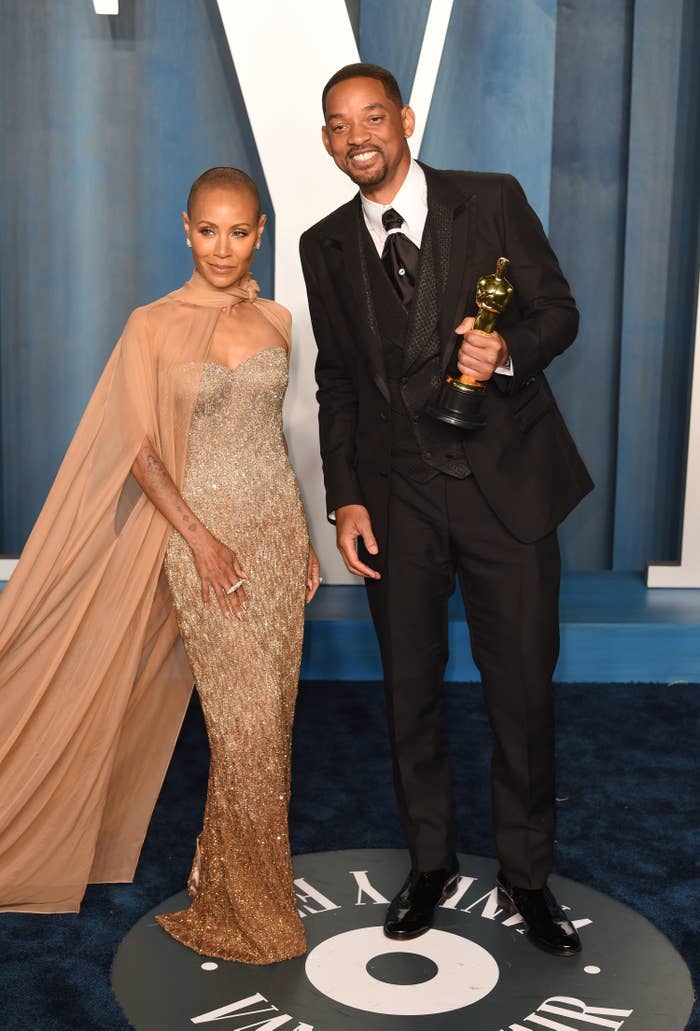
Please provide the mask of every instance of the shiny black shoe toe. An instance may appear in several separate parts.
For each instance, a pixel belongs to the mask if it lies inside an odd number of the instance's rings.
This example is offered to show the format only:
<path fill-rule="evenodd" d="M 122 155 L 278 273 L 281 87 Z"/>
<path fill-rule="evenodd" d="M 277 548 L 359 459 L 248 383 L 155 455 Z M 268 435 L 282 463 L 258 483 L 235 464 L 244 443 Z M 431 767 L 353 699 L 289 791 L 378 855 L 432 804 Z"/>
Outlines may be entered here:
<path fill-rule="evenodd" d="M 384 932 L 387 937 L 396 940 L 410 940 L 427 932 L 431 928 L 436 907 L 454 894 L 459 882 L 459 867 L 456 858 L 450 868 L 426 872 L 411 871 L 400 891 L 390 903 L 384 924 Z"/>
<path fill-rule="evenodd" d="M 555 955 L 566 956 L 580 952 L 581 946 L 578 934 L 557 903 L 550 889 L 546 886 L 541 889 L 524 889 L 515 887 L 499 872 L 496 883 L 501 897 L 501 904 L 512 913 L 517 911 L 525 923 L 530 940 L 540 948 Z"/>

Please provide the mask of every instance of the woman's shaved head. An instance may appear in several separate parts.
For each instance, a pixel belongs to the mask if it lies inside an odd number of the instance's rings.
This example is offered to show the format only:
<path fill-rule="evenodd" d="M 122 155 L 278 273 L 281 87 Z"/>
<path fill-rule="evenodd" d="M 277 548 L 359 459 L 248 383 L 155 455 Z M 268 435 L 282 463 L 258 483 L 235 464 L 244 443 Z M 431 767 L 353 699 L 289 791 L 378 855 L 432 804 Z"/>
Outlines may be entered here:
<path fill-rule="evenodd" d="M 206 170 L 195 180 L 190 189 L 187 202 L 187 213 L 191 216 L 195 199 L 199 193 L 208 188 L 224 188 L 229 187 L 239 190 L 246 190 L 254 197 L 257 207 L 257 213 L 259 217 L 261 205 L 259 193 L 257 186 L 253 179 L 243 171 L 234 167 L 220 166 Z"/>

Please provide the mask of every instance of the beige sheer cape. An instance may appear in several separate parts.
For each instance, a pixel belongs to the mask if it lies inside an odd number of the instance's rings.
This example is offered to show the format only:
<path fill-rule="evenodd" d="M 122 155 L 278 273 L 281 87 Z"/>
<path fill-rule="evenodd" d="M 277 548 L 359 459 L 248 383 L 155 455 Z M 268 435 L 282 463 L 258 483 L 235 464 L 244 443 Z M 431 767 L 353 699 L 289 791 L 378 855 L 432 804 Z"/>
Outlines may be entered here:
<path fill-rule="evenodd" d="M 129 471 L 145 438 L 149 438 L 178 487 L 182 484 L 191 414 L 171 390 L 175 365 L 205 362 L 219 311 L 242 299 L 240 289 L 229 294 L 212 288 L 196 273 L 186 286 L 132 313 L 91 398 L 13 576 L 0 597 L 0 911 L 77 912 L 88 882 L 131 882 L 147 828 L 176 740 L 192 688 L 192 676 L 182 647 L 161 568 L 170 526 L 139 488 Z M 287 341 L 290 333 L 289 313 L 274 302 L 256 299 L 257 285 L 248 279 L 245 294 Z"/>

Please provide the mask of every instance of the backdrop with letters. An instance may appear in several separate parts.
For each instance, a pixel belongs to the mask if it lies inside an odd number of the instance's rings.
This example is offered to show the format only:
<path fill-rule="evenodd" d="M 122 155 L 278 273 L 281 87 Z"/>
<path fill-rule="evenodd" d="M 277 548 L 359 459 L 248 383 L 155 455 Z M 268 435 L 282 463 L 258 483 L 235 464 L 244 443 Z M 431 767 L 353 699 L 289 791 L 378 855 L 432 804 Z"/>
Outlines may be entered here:
<path fill-rule="evenodd" d="M 543 220 L 582 311 L 579 341 L 549 369 L 555 394 L 598 486 L 561 531 L 565 564 L 570 569 L 640 569 L 650 560 L 677 560 L 683 495 L 692 343 L 697 281 L 700 142 L 697 114 L 700 69 L 700 4 L 683 0 L 454 0 L 420 157 L 434 166 L 509 171 L 518 176 Z M 179 220 L 189 184 L 203 168 L 222 163 L 244 167 L 261 185 L 270 224 L 254 268 L 265 295 L 274 295 L 275 213 L 215 0 L 122 0 L 118 17 L 97 17 L 89 0 L 9 0 L 0 11 L 2 158 L 0 185 L 0 460 L 2 552 L 21 550 L 88 396 L 130 310 L 176 287 L 189 275 L 191 265 Z M 347 11 L 362 58 L 392 67 L 408 98 L 431 0 L 348 0 Z M 262 47 L 267 89 L 287 98 L 294 95 L 296 54 L 268 64 Z M 331 534 L 315 511 L 316 533 Z"/>

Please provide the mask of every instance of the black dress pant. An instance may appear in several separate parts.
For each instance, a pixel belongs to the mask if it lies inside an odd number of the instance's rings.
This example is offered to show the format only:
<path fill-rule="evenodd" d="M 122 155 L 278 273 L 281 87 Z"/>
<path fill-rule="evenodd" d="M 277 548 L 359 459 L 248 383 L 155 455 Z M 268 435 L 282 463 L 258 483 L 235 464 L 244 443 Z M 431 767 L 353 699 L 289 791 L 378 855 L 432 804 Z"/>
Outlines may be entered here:
<path fill-rule="evenodd" d="M 559 650 L 558 599 L 561 561 L 555 532 L 532 545 L 514 540 L 490 510 L 472 476 L 461 480 L 440 474 L 421 484 L 393 472 L 384 573 L 381 581 L 366 581 L 371 612 L 382 655 L 396 792 L 414 869 L 425 871 L 448 867 L 456 847 L 451 781 L 442 703 L 443 676 L 448 656 L 448 600 L 459 576 L 471 640 L 472 653 L 481 676 L 494 741 L 491 769 L 492 806 L 496 846 L 503 872 L 516 887 L 542 888 L 552 865 L 554 837 L 554 714 L 552 677 Z"/>

